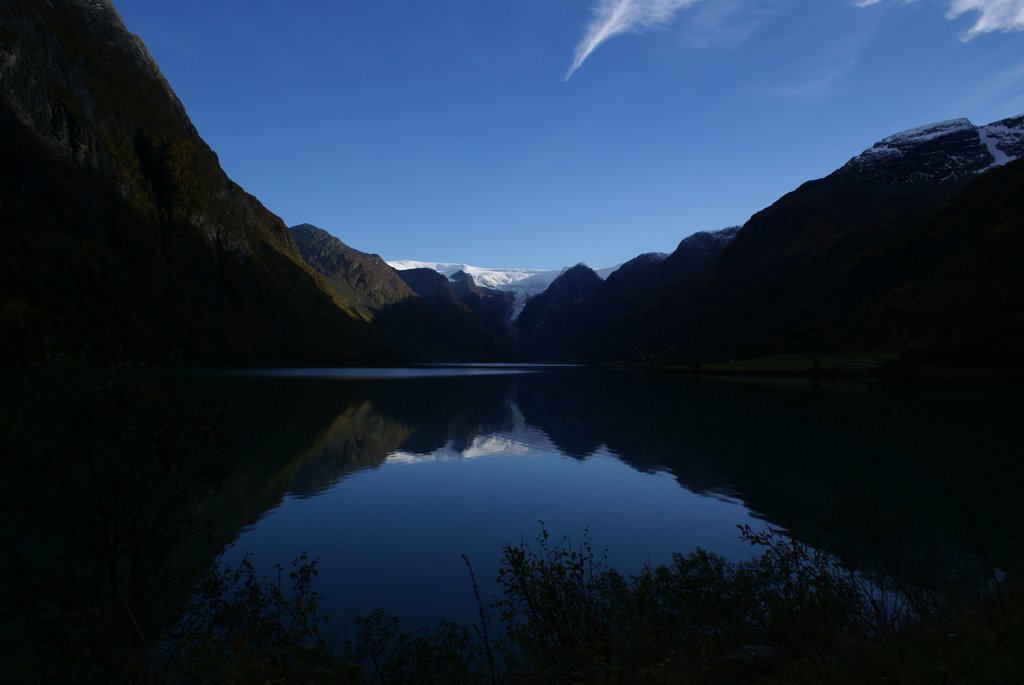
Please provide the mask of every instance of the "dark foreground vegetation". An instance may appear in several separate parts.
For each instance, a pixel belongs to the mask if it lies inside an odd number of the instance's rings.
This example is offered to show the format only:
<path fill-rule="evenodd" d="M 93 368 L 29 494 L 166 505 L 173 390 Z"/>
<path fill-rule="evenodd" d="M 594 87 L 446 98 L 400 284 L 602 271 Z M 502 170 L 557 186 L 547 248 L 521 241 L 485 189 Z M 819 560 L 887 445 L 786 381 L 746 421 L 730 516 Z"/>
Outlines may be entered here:
<path fill-rule="evenodd" d="M 313 586 L 317 563 L 300 556 L 285 576 L 259 580 L 249 562 L 209 575 L 161 656 L 163 675 L 172 682 L 576 683 L 886 682 L 905 683 L 1015 683 L 1024 666 L 1019 640 L 1024 623 L 1024 602 L 1015 585 L 1001 583 L 970 602 L 905 577 L 878 576 L 868 579 L 822 552 L 812 550 L 773 531 L 758 534 L 746 528 L 741 534 L 764 550 L 751 561 L 732 563 L 703 550 L 675 555 L 672 562 L 627 578 L 604 564 L 586 536 L 577 548 L 565 540 L 554 544 L 543 531 L 535 546 L 505 546 L 500 574 L 501 596 L 490 606 L 481 605 L 481 622 L 469 628 L 444 621 L 435 628 L 405 633 L 397 618 L 379 612 L 357 619 L 355 638 L 339 645 L 326 640 Z"/>
<path fill-rule="evenodd" d="M 61 642 L 35 644 L 3 669 L 6 682 L 311 683 L 609 683 L 624 682 L 713 683 L 747 682 L 772 683 L 876 682 L 915 683 L 1014 683 L 1024 667 L 1019 641 L 1024 625 L 1024 602 L 1015 584 L 1000 584 L 970 603 L 923 586 L 902 586 L 897 578 L 863 578 L 832 559 L 778 534 L 743 532 L 752 542 L 766 547 L 754 560 L 734 564 L 701 549 L 628 578 L 605 566 L 586 540 L 576 549 L 564 541 L 552 545 L 544 532 L 536 547 L 505 547 L 501 574 L 502 596 L 481 611 L 481 622 L 470 627 L 442 621 L 436 628 L 405 632 L 396 618 L 380 611 L 357 619 L 355 637 L 341 645 L 325 637 L 329 617 L 317 613 L 316 562 L 302 556 L 270 578 L 260 578 L 250 562 L 212 572 L 203 580 L 182 619 L 155 645 L 119 641 L 117 631 L 90 635 L 83 624 L 65 624 Z M 96 605 L 90 613 L 94 620 L 115 607 Z"/>
<path fill-rule="evenodd" d="M 3 682 L 302 683 L 795 682 L 1010 683 L 1024 671 L 1024 608 L 1019 565 L 1004 577 L 991 572 L 969 586 L 932 578 L 916 555 L 893 552 L 886 527 L 864 522 L 848 525 L 864 537 L 857 558 L 821 552 L 771 530 L 739 532 L 760 551 L 752 560 L 734 563 L 700 549 L 628 578 L 609 566 L 586 534 L 578 543 L 551 539 L 543 529 L 535 544 L 504 547 L 497 598 L 481 597 L 476 625 L 441 624 L 432 629 L 406 631 L 396 618 L 380 612 L 363 616 L 341 640 L 318 606 L 316 559 L 304 556 L 266 578 L 248 562 L 209 571 L 209 559 L 224 542 L 201 522 L 235 460 L 218 414 L 225 411 L 216 384 L 188 385 L 161 382 L 159 373 L 108 369 L 3 380 L 0 400 L 3 458 L 0 462 L 3 547 L 0 586 L 0 678 Z M 477 584 L 467 559 L 466 593 L 474 592 Z"/>

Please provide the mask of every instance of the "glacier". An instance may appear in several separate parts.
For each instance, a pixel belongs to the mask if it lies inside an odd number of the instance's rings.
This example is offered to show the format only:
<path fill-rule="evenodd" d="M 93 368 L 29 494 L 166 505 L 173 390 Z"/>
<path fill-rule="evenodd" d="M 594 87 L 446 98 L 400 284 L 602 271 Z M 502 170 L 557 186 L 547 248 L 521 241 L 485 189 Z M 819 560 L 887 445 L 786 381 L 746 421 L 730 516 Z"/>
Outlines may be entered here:
<path fill-rule="evenodd" d="M 478 267 L 462 263 L 418 261 L 414 260 L 388 260 L 387 264 L 397 270 L 424 268 L 432 269 L 450 278 L 460 270 L 472 276 L 477 285 L 515 294 L 512 319 L 516 319 L 528 300 L 544 291 L 556 278 L 570 267 L 554 270 L 522 268 L 500 268 Z M 603 280 L 622 265 L 618 265 L 594 270 Z"/>

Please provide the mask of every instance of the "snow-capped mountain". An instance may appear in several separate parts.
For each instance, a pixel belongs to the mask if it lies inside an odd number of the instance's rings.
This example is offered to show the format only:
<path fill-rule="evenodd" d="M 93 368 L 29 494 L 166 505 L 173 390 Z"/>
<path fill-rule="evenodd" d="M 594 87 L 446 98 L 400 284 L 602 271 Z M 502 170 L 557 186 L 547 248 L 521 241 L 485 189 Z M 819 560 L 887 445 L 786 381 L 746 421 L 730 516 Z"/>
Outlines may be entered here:
<path fill-rule="evenodd" d="M 486 457 L 503 456 L 527 457 L 548 454 L 558 450 L 546 433 L 528 424 L 520 408 L 513 401 L 508 407 L 508 424 L 500 430 L 473 436 L 469 441 L 457 438 L 451 440 L 444 446 L 430 453 L 421 453 L 405 450 L 398 450 L 389 454 L 386 460 L 388 464 L 408 464 L 464 460 Z"/>
<path fill-rule="evenodd" d="M 979 127 L 964 118 L 935 123 L 905 131 L 885 138 L 849 161 L 842 170 L 865 180 L 887 184 L 954 181 L 986 171 L 1024 156 L 1024 117 L 1017 116 Z"/>
<path fill-rule="evenodd" d="M 1002 120 L 979 128 L 980 137 L 994 158 L 994 166 L 1002 165 L 1019 158 L 1024 157 L 1024 116 L 1019 116 Z"/>
<path fill-rule="evenodd" d="M 516 319 L 525 305 L 527 300 L 545 291 L 551 283 L 570 267 L 557 270 L 546 270 L 522 268 L 487 268 L 458 263 L 427 262 L 411 260 L 395 260 L 386 262 L 393 268 L 400 271 L 419 268 L 426 268 L 434 270 L 450 278 L 461 271 L 471 275 L 477 285 L 514 293 L 515 299 L 512 318 Z M 622 264 L 596 270 L 597 274 L 603 279 L 619 268 Z"/>

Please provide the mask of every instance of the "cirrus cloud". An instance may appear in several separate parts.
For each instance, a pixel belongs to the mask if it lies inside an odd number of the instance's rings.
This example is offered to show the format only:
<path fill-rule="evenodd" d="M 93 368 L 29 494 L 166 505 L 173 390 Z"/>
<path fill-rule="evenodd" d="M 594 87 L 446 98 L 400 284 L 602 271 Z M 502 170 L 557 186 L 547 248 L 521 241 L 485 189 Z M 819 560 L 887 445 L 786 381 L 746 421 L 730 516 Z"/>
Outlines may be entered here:
<path fill-rule="evenodd" d="M 565 77 L 566 81 L 579 69 L 594 50 L 610 38 L 623 33 L 636 33 L 668 24 L 680 10 L 695 4 L 701 0 L 598 0 L 592 8 L 592 18 L 586 27 L 584 35 L 575 48 L 573 63 Z"/>
<path fill-rule="evenodd" d="M 977 12 L 981 15 L 976 18 L 975 24 L 962 35 L 963 40 L 968 41 L 983 33 L 1019 31 L 1024 30 L 1024 0 L 954 0 L 947 14 L 948 19 L 955 19 L 968 12 Z"/>
<path fill-rule="evenodd" d="M 598 47 L 611 38 L 624 33 L 638 33 L 668 25 L 679 12 L 696 4 L 702 0 L 596 0 L 591 8 L 592 16 L 575 48 L 573 61 L 564 79 L 568 81 Z M 962 34 L 961 39 L 966 42 L 984 33 L 1024 31 L 1024 0 L 947 0 L 949 7 L 946 16 L 950 21 L 972 13 L 977 13 L 973 25 Z M 888 0 L 851 0 L 855 7 L 866 8 L 881 4 Z M 889 0 L 909 5 L 917 0 Z"/>
<path fill-rule="evenodd" d="M 1011 32 L 1024 30 L 1024 0 L 950 0 L 950 6 L 945 17 L 951 20 L 957 19 L 963 15 L 974 12 L 978 13 L 974 23 L 961 37 L 966 43 L 981 34 L 995 32 Z M 885 0 L 854 0 L 854 6 L 864 8 L 879 4 Z M 915 0 L 901 0 L 905 4 L 909 4 Z"/>

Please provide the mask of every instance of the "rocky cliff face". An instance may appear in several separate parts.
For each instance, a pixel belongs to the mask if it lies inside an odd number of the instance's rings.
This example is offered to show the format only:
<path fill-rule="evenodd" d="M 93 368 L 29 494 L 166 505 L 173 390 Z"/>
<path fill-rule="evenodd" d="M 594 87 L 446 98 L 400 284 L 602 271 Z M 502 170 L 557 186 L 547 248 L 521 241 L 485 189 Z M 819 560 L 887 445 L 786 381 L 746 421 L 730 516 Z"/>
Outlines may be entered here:
<path fill-rule="evenodd" d="M 171 216 L 185 221 L 203 232 L 213 244 L 223 249 L 247 252 L 258 242 L 270 241 L 301 265 L 296 247 L 284 223 L 228 178 L 221 169 L 216 155 L 199 136 L 184 108 L 141 41 L 126 31 L 110 1 L 72 0 L 87 7 L 84 18 L 96 33 L 90 41 L 103 40 L 107 47 L 126 60 L 120 64 L 115 61 L 106 69 L 90 72 L 91 85 L 96 90 L 102 147 L 99 151 L 110 159 L 105 172 L 128 177 L 118 182 L 120 188 L 139 186 L 144 196 L 152 187 L 160 194 L 159 200 L 169 208 Z M 140 180 L 134 173 L 136 165 L 144 178 Z M 132 97 L 125 91 L 129 88 L 139 91 Z M 115 68 L 121 78 L 112 78 Z M 198 182 L 209 184 L 205 189 Z"/>
<path fill-rule="evenodd" d="M 303 262 L 284 224 L 224 175 L 216 156 L 200 137 L 144 46 L 126 28 L 108 0 L 13 0 L 0 4 L 0 171 L 5 182 L 0 190 L 0 222 L 5 248 L 0 256 L 0 351 L 10 359 L 30 359 L 65 354 L 89 358 L 237 362 L 327 361 L 353 363 L 388 358 L 385 348 L 348 302 Z"/>
<path fill-rule="evenodd" d="M 929 184 L 959 181 L 1008 162 L 1021 156 L 1024 151 L 1024 117 L 1013 117 L 980 127 L 963 118 L 924 126 L 887 137 L 848 162 L 840 171 L 864 181 L 882 185 L 915 184 Z"/>
<path fill-rule="evenodd" d="M 0 47 L 0 93 L 21 123 L 38 134 L 55 154 L 85 167 L 98 169 L 103 155 L 96 140 L 99 129 L 96 95 L 91 88 L 86 56 L 87 50 L 79 49 L 69 54 L 68 40 L 103 40 L 122 57 L 159 84 L 182 122 L 187 122 L 184 109 L 174 96 L 145 47 L 133 36 L 124 31 L 118 13 L 108 0 L 67 0 L 54 5 L 24 2 L 10 2 L 3 18 L 4 41 Z M 60 22 L 54 21 L 54 13 L 73 13 L 79 35 L 71 36 L 63 32 L 46 30 L 47 26 L 57 27 Z"/>
<path fill-rule="evenodd" d="M 1011 161 L 1024 157 L 1024 116 L 1017 116 L 1004 119 L 979 128 L 979 134 L 995 160 L 995 165 L 1002 165 Z"/>
<path fill-rule="evenodd" d="M 148 128 L 161 128 L 199 137 L 182 106 L 142 42 L 125 29 L 120 17 L 110 0 L 56 0 L 52 2 L 21 0 L 7 3 L 0 16 L 0 29 L 6 39 L 0 45 L 0 97 L 23 126 L 34 132 L 55 156 L 72 161 L 80 167 L 109 174 L 125 197 L 141 190 L 122 145 L 132 143 Z M 135 115 L 142 111 L 156 119 L 152 122 L 140 121 Z"/>

